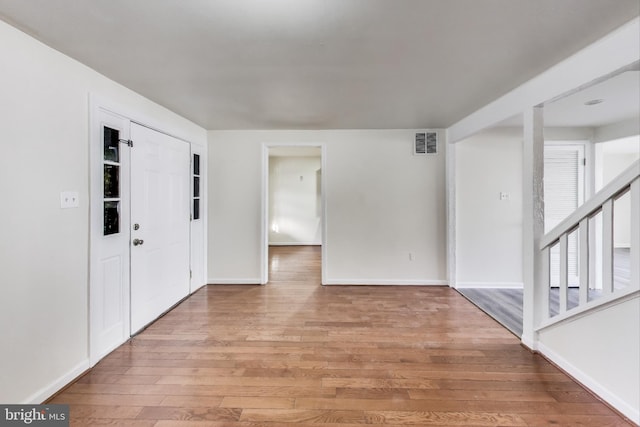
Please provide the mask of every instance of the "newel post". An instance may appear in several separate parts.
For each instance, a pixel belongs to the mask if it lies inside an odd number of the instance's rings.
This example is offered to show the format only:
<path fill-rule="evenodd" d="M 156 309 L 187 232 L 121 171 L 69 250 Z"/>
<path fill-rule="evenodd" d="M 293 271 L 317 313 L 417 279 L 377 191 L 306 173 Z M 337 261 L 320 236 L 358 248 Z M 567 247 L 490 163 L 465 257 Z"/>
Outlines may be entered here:
<path fill-rule="evenodd" d="M 524 111 L 523 150 L 523 281 L 524 285 L 523 300 L 523 331 L 522 340 L 523 344 L 532 349 L 537 350 L 537 335 L 534 330 L 541 320 L 542 312 L 542 305 L 549 302 L 543 300 L 543 288 L 546 284 L 543 279 L 544 264 L 540 247 L 540 241 L 544 233 L 544 196 L 543 192 L 544 162 L 543 107 L 533 107 Z"/>

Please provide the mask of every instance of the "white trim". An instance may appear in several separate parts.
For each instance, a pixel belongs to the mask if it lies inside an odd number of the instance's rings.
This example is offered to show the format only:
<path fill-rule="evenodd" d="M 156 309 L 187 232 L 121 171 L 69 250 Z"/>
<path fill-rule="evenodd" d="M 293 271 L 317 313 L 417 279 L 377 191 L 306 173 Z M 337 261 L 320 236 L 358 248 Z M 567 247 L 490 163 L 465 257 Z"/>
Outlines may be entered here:
<path fill-rule="evenodd" d="M 326 281 L 325 285 L 351 285 L 374 286 L 447 286 L 450 284 L 445 280 L 414 280 L 398 279 L 400 280 L 386 279 L 333 279 Z"/>
<path fill-rule="evenodd" d="M 219 278 L 213 279 L 211 278 L 207 280 L 207 285 L 235 285 L 240 284 L 245 285 L 243 284 L 250 285 L 262 285 L 262 278 L 245 278 L 247 279 L 239 278 Z"/>
<path fill-rule="evenodd" d="M 318 147 L 321 151 L 321 203 L 322 207 L 321 230 L 321 244 L 322 249 L 321 262 L 321 284 L 326 284 L 327 260 L 328 247 L 327 246 L 327 221 L 326 188 L 327 177 L 326 170 L 326 144 L 323 142 L 297 142 L 292 143 L 282 142 L 268 142 L 262 144 L 261 148 L 262 154 L 262 174 L 261 197 L 261 234 L 260 263 L 261 277 L 259 281 L 260 284 L 267 284 L 269 276 L 268 254 L 269 238 L 268 192 L 269 180 L 269 148 L 276 147 Z"/>
<path fill-rule="evenodd" d="M 624 415 L 637 424 L 640 424 L 640 412 L 631 406 L 614 393 L 609 390 L 583 371 L 572 364 L 566 359 L 549 348 L 543 342 L 537 342 L 537 351 L 551 361 L 581 384 Z"/>
<path fill-rule="evenodd" d="M 322 246 L 322 244 L 321 243 L 313 242 L 269 242 L 268 246 Z"/>
<path fill-rule="evenodd" d="M 531 351 L 537 351 L 538 346 L 538 342 L 526 336 L 522 336 L 521 339 L 521 343 Z"/>
<path fill-rule="evenodd" d="M 447 276 L 450 286 L 454 288 L 458 288 L 457 281 L 457 206 L 456 193 L 457 189 L 456 174 L 456 145 L 447 143 L 448 135 L 445 138 L 445 156 L 446 180 L 445 184 L 446 188 L 446 216 L 447 238 L 446 242 L 447 258 Z"/>
<path fill-rule="evenodd" d="M 87 358 L 80 362 L 65 374 L 39 390 L 21 403 L 24 404 L 41 404 L 77 378 L 91 367 L 89 359 Z"/>
<path fill-rule="evenodd" d="M 640 18 L 635 18 L 592 44 L 548 69 L 522 85 L 483 107 L 448 128 L 449 142 L 458 142 L 480 131 L 514 115 L 522 113 L 526 109 L 574 92 L 586 86 L 610 76 L 640 59 Z"/>
<path fill-rule="evenodd" d="M 268 257 L 269 235 L 269 208 L 268 204 L 269 190 L 269 146 L 266 144 L 262 144 L 261 149 L 261 168 L 262 172 L 261 187 L 261 223 L 260 256 L 260 265 L 261 277 L 259 283 L 264 286 L 268 281 L 269 273 Z"/>
<path fill-rule="evenodd" d="M 497 289 L 523 289 L 525 285 L 521 282 L 457 282 L 456 289 L 467 288 L 474 288 Z"/>

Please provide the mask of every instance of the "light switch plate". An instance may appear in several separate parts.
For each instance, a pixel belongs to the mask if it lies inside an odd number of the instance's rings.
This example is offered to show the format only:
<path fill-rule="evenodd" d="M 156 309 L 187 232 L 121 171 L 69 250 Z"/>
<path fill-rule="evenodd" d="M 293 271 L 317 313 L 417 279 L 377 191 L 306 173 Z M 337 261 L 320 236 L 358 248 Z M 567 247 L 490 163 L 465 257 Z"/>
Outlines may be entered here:
<path fill-rule="evenodd" d="M 71 208 L 75 208 L 79 207 L 79 193 L 76 191 L 64 191 L 60 193 L 60 200 L 61 208 L 64 209 Z"/>

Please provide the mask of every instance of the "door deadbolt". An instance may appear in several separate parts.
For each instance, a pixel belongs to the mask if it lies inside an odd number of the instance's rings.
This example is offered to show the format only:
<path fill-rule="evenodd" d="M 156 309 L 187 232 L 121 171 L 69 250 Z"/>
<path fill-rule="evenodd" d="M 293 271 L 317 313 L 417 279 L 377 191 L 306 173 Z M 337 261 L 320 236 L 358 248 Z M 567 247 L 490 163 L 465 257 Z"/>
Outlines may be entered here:
<path fill-rule="evenodd" d="M 138 223 L 136 223 L 133 225 L 133 229 L 135 230 L 139 230 L 140 226 Z"/>
<path fill-rule="evenodd" d="M 144 244 L 144 240 L 135 238 L 132 243 L 133 243 L 134 247 L 135 246 L 143 245 Z"/>

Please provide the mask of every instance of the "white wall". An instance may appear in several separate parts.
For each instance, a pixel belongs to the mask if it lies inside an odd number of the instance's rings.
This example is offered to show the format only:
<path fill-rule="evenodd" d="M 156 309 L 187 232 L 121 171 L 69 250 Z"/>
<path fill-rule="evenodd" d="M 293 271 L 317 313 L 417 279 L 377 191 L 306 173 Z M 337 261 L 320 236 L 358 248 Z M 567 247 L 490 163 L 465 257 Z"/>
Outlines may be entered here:
<path fill-rule="evenodd" d="M 89 198 L 89 92 L 129 108 L 160 127 L 171 129 L 183 138 L 206 146 L 206 134 L 204 130 L 0 21 L 1 92 L 0 101 L 0 126 L 2 130 L 3 154 L 0 158 L 0 193 L 3 199 L 0 215 L 0 252 L 2 295 L 0 299 L 0 403 L 41 402 L 88 367 L 88 286 Z M 60 191 L 77 190 L 80 196 L 80 208 L 60 210 Z"/>
<path fill-rule="evenodd" d="M 457 253 L 457 287 L 522 287 L 522 261 L 522 130 L 518 128 L 495 128 L 482 132 L 455 144 L 456 155 Z M 499 200 L 501 191 L 509 195 L 509 200 Z"/>
<path fill-rule="evenodd" d="M 269 244 L 292 245 L 321 245 L 321 204 L 320 189 L 321 157 L 288 157 L 269 156 L 269 215 L 270 219 Z"/>
<path fill-rule="evenodd" d="M 262 144 L 324 143 L 326 147 L 323 172 L 325 176 L 326 218 L 326 283 L 417 284 L 446 284 L 446 257 L 444 132 L 440 134 L 440 154 L 433 156 L 412 156 L 413 130 L 334 130 L 327 131 L 209 131 L 209 283 L 260 283 Z"/>
<path fill-rule="evenodd" d="M 598 311 L 588 316 L 576 318 L 570 321 L 553 326 L 539 333 L 539 345 L 542 353 L 600 396 L 637 423 L 640 422 L 640 361 L 640 298 L 637 296 L 632 299 Z"/>

